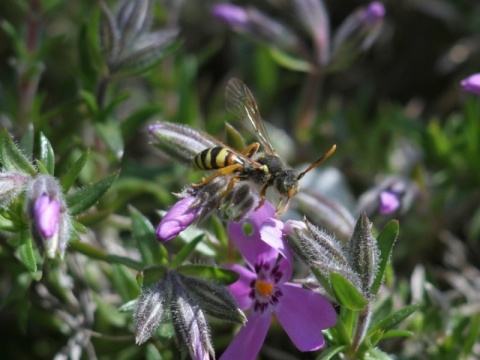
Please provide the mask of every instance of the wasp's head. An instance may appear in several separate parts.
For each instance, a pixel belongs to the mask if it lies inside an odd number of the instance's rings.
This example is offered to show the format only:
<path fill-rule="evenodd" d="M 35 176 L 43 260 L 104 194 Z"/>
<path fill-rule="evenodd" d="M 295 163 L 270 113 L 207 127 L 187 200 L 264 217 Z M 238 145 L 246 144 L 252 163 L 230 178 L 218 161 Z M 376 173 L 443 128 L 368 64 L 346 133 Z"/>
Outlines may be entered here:
<path fill-rule="evenodd" d="M 298 183 L 298 174 L 295 170 L 291 169 L 286 169 L 280 173 L 275 182 L 275 186 L 279 193 L 283 196 L 290 198 L 294 196 L 298 192 L 299 188 Z"/>

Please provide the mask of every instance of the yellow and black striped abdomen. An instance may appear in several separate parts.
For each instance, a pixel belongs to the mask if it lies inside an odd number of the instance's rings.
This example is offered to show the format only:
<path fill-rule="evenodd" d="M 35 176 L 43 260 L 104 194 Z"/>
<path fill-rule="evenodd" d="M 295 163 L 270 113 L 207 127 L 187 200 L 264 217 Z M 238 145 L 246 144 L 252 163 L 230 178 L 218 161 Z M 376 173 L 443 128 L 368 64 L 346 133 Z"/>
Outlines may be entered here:
<path fill-rule="evenodd" d="M 213 170 L 228 167 L 226 166 L 237 164 L 244 164 L 243 160 L 236 154 L 227 148 L 223 147 L 211 147 L 213 148 L 208 148 L 202 151 L 195 156 L 193 160 L 193 165 L 195 169 L 200 170 Z"/>

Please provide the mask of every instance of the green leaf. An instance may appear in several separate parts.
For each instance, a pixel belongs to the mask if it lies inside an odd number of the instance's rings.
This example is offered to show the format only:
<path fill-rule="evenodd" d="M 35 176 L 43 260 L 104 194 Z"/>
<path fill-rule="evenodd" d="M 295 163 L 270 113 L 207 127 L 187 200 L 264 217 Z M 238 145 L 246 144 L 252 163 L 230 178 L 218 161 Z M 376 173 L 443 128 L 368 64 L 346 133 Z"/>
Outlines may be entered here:
<path fill-rule="evenodd" d="M 123 155 L 124 151 L 124 144 L 120 126 L 115 120 L 110 118 L 103 122 L 99 122 L 95 123 L 95 128 L 101 137 L 108 147 L 114 154 L 117 159 L 121 159 Z"/>
<path fill-rule="evenodd" d="M 35 163 L 36 163 L 38 170 L 39 173 L 42 174 L 49 174 L 49 172 L 46 165 L 41 161 L 38 159 L 36 159 Z"/>
<path fill-rule="evenodd" d="M 67 195 L 67 204 L 70 210 L 70 214 L 74 216 L 78 215 L 87 209 L 95 204 L 100 198 L 111 186 L 114 182 L 118 176 L 119 172 L 117 172 L 91 185 L 85 187 L 81 189 L 74 193 Z"/>
<path fill-rule="evenodd" d="M 227 143 L 227 144 L 231 145 L 234 149 L 243 150 L 247 147 L 247 146 L 243 137 L 237 129 L 229 123 L 227 121 L 225 124 L 226 129 Z"/>
<path fill-rule="evenodd" d="M 193 251 L 197 245 L 199 243 L 203 240 L 205 236 L 204 234 L 200 234 L 191 241 L 184 246 L 177 254 L 174 259 L 171 263 L 171 268 L 175 268 L 181 265 L 188 257 Z"/>
<path fill-rule="evenodd" d="M 34 250 L 33 248 L 32 239 L 30 235 L 27 231 L 22 231 L 21 238 L 22 242 L 18 249 L 19 251 L 20 258 L 22 262 L 28 270 L 32 274 L 37 271 L 37 264 L 35 258 Z"/>
<path fill-rule="evenodd" d="M 131 271 L 127 270 L 126 266 L 114 265 L 112 268 L 112 283 L 114 286 L 116 291 L 120 296 L 124 302 L 137 298 L 140 294 L 140 290 L 138 285 L 135 279 L 132 275 Z"/>
<path fill-rule="evenodd" d="M 411 331 L 407 330 L 397 329 L 393 329 L 386 332 L 381 336 L 381 340 L 383 340 L 396 337 L 410 337 L 414 335 L 415 333 Z"/>
<path fill-rule="evenodd" d="M 76 179 L 85 165 L 88 159 L 90 154 L 90 150 L 88 148 L 72 166 L 65 175 L 61 177 L 60 182 L 65 193 L 72 187 Z"/>
<path fill-rule="evenodd" d="M 320 355 L 315 359 L 318 360 L 329 360 L 333 358 L 336 355 L 342 352 L 344 352 L 348 350 L 348 346 L 346 345 L 336 345 L 338 346 L 330 347 L 322 351 Z"/>
<path fill-rule="evenodd" d="M 377 274 L 371 287 L 371 294 L 376 295 L 382 283 L 386 268 L 391 255 L 392 250 L 399 233 L 399 223 L 397 220 L 393 220 L 386 224 L 377 238 L 377 242 L 380 253 L 380 257 L 379 261 Z"/>
<path fill-rule="evenodd" d="M 146 355 L 146 360 L 163 360 L 163 358 L 161 354 L 157 348 L 154 344 L 148 344 L 147 343 L 145 357 Z"/>
<path fill-rule="evenodd" d="M 91 116 L 94 118 L 96 118 L 99 111 L 96 98 L 94 94 L 86 90 L 80 90 L 79 93 L 80 98 L 83 100 L 89 111 Z"/>
<path fill-rule="evenodd" d="M 239 276 L 235 271 L 231 270 L 218 268 L 218 267 L 202 265 L 194 264 L 190 264 L 186 265 L 183 265 L 177 268 L 177 271 L 182 274 L 187 276 L 191 276 L 205 278 L 217 281 L 225 285 L 229 285 L 233 283 L 238 280 Z"/>
<path fill-rule="evenodd" d="M 134 299 L 136 300 L 132 300 L 125 303 L 121 306 L 118 309 L 119 312 L 133 312 L 137 304 L 138 299 Z"/>
<path fill-rule="evenodd" d="M 138 271 L 142 270 L 142 264 L 132 259 L 120 256 L 106 254 L 102 249 L 92 246 L 89 244 L 75 240 L 69 242 L 69 250 L 75 251 L 84 255 L 92 259 L 100 260 L 112 264 L 122 264 Z"/>
<path fill-rule="evenodd" d="M 356 288 L 352 283 L 341 275 L 337 273 L 331 273 L 330 278 L 333 290 L 340 304 L 351 310 L 357 311 L 361 311 L 367 306 L 368 302 L 360 292 Z"/>
<path fill-rule="evenodd" d="M 296 58 L 274 47 L 270 47 L 270 54 L 276 63 L 288 69 L 295 71 L 306 72 L 306 73 L 313 72 L 314 68 L 311 63 L 302 59 Z"/>
<path fill-rule="evenodd" d="M 369 336 L 378 330 L 382 330 L 385 332 L 391 329 L 405 319 L 420 307 L 417 305 L 410 305 L 388 316 L 377 323 L 371 327 L 368 333 Z"/>
<path fill-rule="evenodd" d="M 471 318 L 470 327 L 468 330 L 467 334 L 467 338 L 463 341 L 463 352 L 465 355 L 465 359 L 469 355 L 473 353 L 473 349 L 480 336 L 480 315 L 476 315 Z"/>
<path fill-rule="evenodd" d="M 155 234 L 155 230 L 150 221 L 137 210 L 130 205 L 129 210 L 132 222 L 132 229 L 134 237 L 143 260 L 144 264 L 149 265 L 160 263 L 163 258 L 161 251 L 161 244 L 157 240 Z"/>
<path fill-rule="evenodd" d="M 167 266 L 160 265 L 156 265 L 144 269 L 137 274 L 137 281 L 138 285 L 144 288 L 147 288 L 156 283 L 163 277 L 168 270 Z"/>
<path fill-rule="evenodd" d="M 378 349 L 371 349 L 364 355 L 363 360 L 392 360 L 393 358 L 391 357 L 386 353 Z"/>
<path fill-rule="evenodd" d="M 12 138 L 6 129 L 2 128 L 0 131 L 0 159 L 1 165 L 4 171 L 22 173 L 27 174 L 34 177 L 37 173 L 37 171 L 29 160 L 15 144 Z"/>
<path fill-rule="evenodd" d="M 44 164 L 45 164 L 47 170 L 49 174 L 53 176 L 54 174 L 55 161 L 54 154 L 52 147 L 47 137 L 42 133 L 40 133 L 40 161 Z"/>

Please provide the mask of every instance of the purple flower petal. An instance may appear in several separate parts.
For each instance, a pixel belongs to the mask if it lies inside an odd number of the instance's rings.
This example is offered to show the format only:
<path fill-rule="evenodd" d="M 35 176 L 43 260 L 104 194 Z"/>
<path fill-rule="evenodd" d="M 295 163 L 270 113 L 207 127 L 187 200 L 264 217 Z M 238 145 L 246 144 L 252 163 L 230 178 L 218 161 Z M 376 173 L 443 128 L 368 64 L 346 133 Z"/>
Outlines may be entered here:
<path fill-rule="evenodd" d="M 292 341 L 300 351 L 313 351 L 324 347 L 324 339 L 321 330 L 334 326 L 336 322 L 336 313 L 333 307 L 327 299 L 321 295 L 312 291 L 306 290 L 294 284 L 287 283 L 282 286 L 283 295 L 278 305 L 275 310 L 275 314 Z"/>
<path fill-rule="evenodd" d="M 156 230 L 156 236 L 159 241 L 164 242 L 171 240 L 193 223 L 197 217 L 199 210 L 197 207 L 191 209 L 191 206 L 194 202 L 196 198 L 193 195 L 186 198 L 179 200 L 167 213 L 160 222 Z"/>
<path fill-rule="evenodd" d="M 390 191 L 382 191 L 379 195 L 379 212 L 384 215 L 392 213 L 399 209 L 401 205 L 401 202 L 398 194 L 394 192 Z"/>
<path fill-rule="evenodd" d="M 248 269 L 239 265 L 235 264 L 225 267 L 236 272 L 240 275 L 239 279 L 234 283 L 228 286 L 229 290 L 236 299 L 238 303 L 240 309 L 244 310 L 249 309 L 251 305 L 253 300 L 250 296 L 251 287 L 250 283 L 256 279 L 256 274 Z"/>
<path fill-rule="evenodd" d="M 283 232 L 284 224 L 282 221 L 275 219 L 269 219 L 264 222 L 260 230 L 261 239 L 270 246 L 275 249 L 285 258 L 292 264 L 294 256 L 292 251 L 285 240 L 284 234 Z"/>
<path fill-rule="evenodd" d="M 237 223 L 231 222 L 228 227 L 229 236 L 232 241 L 237 247 L 240 252 L 249 266 L 253 269 L 255 264 L 261 261 L 270 263 L 276 260 L 279 252 L 261 240 L 260 229 L 264 222 L 274 217 L 275 209 L 268 201 L 263 206 L 252 214 L 246 221 L 239 222 Z"/>
<path fill-rule="evenodd" d="M 52 238 L 57 232 L 60 213 L 60 205 L 58 201 L 54 199 L 50 199 L 47 194 L 43 194 L 35 200 L 34 207 L 34 217 L 35 225 L 41 236 L 46 239 Z"/>
<path fill-rule="evenodd" d="M 215 17 L 231 26 L 246 26 L 249 22 L 248 16 L 244 8 L 229 4 L 225 3 L 223 4 L 219 4 L 212 7 L 212 13 Z"/>
<path fill-rule="evenodd" d="M 385 8 L 383 4 L 379 2 L 371 2 L 365 9 L 363 13 L 363 17 L 362 20 L 366 23 L 372 25 L 376 24 L 377 23 L 382 20 L 385 16 Z"/>
<path fill-rule="evenodd" d="M 258 313 L 251 312 L 247 318 L 247 324 L 243 327 L 241 329 L 225 351 L 221 356 L 219 360 L 251 360 L 255 359 L 259 352 L 264 341 L 270 325 L 270 315 L 261 316 L 257 316 Z"/>
<path fill-rule="evenodd" d="M 478 73 L 472 75 L 465 79 L 461 81 L 461 85 L 464 91 L 465 91 L 476 94 L 476 95 L 480 95 L 480 73 Z"/>

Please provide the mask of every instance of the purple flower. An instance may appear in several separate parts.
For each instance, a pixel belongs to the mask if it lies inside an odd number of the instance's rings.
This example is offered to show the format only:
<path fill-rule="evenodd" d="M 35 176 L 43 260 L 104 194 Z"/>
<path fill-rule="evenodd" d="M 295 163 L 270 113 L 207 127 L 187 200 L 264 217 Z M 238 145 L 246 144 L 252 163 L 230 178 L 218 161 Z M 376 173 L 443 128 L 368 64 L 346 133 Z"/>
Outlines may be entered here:
<path fill-rule="evenodd" d="M 225 4 L 219 4 L 212 7 L 212 13 L 215 17 L 231 26 L 246 26 L 249 22 L 247 13 L 244 8 L 237 6 L 229 4 L 223 3 Z"/>
<path fill-rule="evenodd" d="M 60 206 L 59 202 L 55 199 L 50 199 L 48 195 L 44 193 L 39 197 L 35 200 L 34 205 L 33 211 L 34 217 L 34 221 L 36 228 L 42 237 L 46 239 L 50 239 L 56 235 L 58 231 L 58 227 L 60 216 Z"/>
<path fill-rule="evenodd" d="M 363 12 L 362 17 L 363 22 L 370 25 L 374 25 L 376 24 L 384 18 L 385 14 L 385 9 L 383 4 L 379 2 L 372 2 L 365 8 Z"/>
<path fill-rule="evenodd" d="M 336 324 L 336 314 L 332 305 L 321 295 L 315 292 L 303 289 L 300 285 L 288 282 L 292 274 L 292 269 L 290 251 L 286 248 L 281 229 L 284 224 L 273 218 L 275 210 L 271 204 L 265 203 L 249 220 L 239 223 L 230 223 L 229 228 L 229 235 L 242 254 L 249 268 L 236 265 L 231 266 L 240 276 L 238 281 L 228 287 L 237 300 L 242 310 L 250 309 L 246 326 L 242 328 L 221 357 L 221 359 L 255 359 L 265 339 L 270 323 L 271 316 L 275 315 L 297 348 L 302 351 L 314 351 L 324 346 L 324 339 L 321 331 Z"/>
<path fill-rule="evenodd" d="M 171 240 L 184 230 L 196 220 L 200 211 L 200 207 L 196 207 L 192 206 L 196 200 L 196 196 L 192 195 L 178 201 L 167 213 L 160 222 L 156 230 L 156 236 L 159 241 L 164 242 Z"/>
<path fill-rule="evenodd" d="M 400 194 L 394 191 L 389 190 L 385 190 L 379 193 L 379 212 L 384 215 L 390 214 L 394 212 L 400 208 L 401 204 Z"/>
<path fill-rule="evenodd" d="M 465 91 L 479 95 L 480 95 L 480 73 L 476 73 L 468 77 L 461 81 L 461 85 L 464 91 Z"/>

